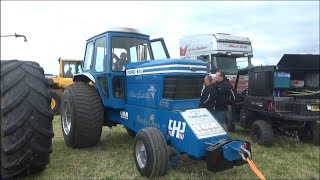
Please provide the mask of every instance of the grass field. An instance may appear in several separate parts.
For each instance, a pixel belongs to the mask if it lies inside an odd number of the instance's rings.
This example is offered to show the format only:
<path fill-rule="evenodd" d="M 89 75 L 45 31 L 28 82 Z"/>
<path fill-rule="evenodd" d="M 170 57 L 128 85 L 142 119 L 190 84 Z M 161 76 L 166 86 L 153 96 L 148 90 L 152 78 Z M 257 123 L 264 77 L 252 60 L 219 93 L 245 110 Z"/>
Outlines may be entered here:
<path fill-rule="evenodd" d="M 40 173 L 32 175 L 23 179 L 145 179 L 140 176 L 135 166 L 133 154 L 133 149 L 134 139 L 128 135 L 125 129 L 121 126 L 110 129 L 106 127 L 103 130 L 102 136 L 99 144 L 94 147 L 83 149 L 74 149 L 67 147 L 64 141 L 60 125 L 60 116 L 55 116 L 54 122 L 54 130 L 55 136 L 53 140 L 53 151 L 50 157 L 50 163 L 44 171 Z M 282 137 L 278 137 L 273 147 L 264 147 L 253 144 L 252 147 L 253 159 L 255 163 L 267 179 L 319 179 L 319 158 L 320 152 L 318 146 L 301 143 L 296 139 Z M 200 160 L 192 160 L 183 154 L 177 168 L 169 168 L 165 176 L 158 179 L 259 179 L 251 170 L 248 165 L 239 166 L 219 173 L 214 173 L 207 171 L 205 162 Z M 235 133 L 231 133 L 232 137 L 251 141 L 248 132 L 238 128 Z"/>

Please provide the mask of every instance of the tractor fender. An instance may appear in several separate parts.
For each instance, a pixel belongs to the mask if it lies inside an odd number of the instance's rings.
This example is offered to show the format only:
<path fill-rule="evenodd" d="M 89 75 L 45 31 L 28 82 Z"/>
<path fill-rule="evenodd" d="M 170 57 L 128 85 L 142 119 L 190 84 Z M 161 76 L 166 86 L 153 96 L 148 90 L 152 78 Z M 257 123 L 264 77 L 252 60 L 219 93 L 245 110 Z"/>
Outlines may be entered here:
<path fill-rule="evenodd" d="M 89 73 L 82 73 L 74 75 L 73 81 L 75 82 L 77 81 L 86 82 L 93 81 L 91 82 L 95 83 L 95 80 L 93 76 Z"/>

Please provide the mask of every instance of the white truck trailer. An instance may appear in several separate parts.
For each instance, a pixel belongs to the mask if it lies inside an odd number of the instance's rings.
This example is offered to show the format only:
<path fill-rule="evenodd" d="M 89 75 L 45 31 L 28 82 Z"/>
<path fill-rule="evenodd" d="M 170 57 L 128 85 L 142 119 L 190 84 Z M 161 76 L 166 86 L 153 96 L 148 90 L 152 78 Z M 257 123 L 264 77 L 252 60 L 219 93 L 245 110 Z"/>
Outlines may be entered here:
<path fill-rule="evenodd" d="M 251 59 L 253 56 L 253 52 L 251 42 L 247 37 L 234 36 L 229 34 L 221 33 L 217 33 L 215 34 L 202 34 L 184 37 L 180 39 L 180 57 L 190 59 L 198 59 L 202 60 L 207 63 L 207 67 L 208 73 L 212 74 L 219 70 L 225 72 L 226 76 L 229 80 L 232 85 L 234 85 L 236 77 L 238 70 L 245 68 L 249 66 L 252 66 Z M 239 90 L 247 88 L 247 77 L 241 77 L 239 81 L 238 88 Z"/>

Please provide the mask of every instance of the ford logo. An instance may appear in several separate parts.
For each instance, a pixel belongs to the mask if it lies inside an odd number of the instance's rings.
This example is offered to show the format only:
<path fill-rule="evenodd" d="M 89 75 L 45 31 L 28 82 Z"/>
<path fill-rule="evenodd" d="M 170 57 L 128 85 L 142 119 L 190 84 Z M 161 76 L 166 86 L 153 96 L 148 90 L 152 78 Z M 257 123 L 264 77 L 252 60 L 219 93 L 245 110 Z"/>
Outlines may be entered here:
<path fill-rule="evenodd" d="M 197 69 L 196 67 L 190 67 L 190 70 L 194 72 L 198 70 Z"/>

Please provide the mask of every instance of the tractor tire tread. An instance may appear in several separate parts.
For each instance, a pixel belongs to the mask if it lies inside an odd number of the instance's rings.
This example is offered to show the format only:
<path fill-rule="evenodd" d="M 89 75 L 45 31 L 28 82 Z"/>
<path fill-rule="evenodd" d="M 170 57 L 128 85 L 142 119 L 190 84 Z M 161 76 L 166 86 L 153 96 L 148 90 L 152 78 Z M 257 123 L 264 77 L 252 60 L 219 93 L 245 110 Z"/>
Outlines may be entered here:
<path fill-rule="evenodd" d="M 53 115 L 50 110 L 50 101 L 47 86 L 47 81 L 44 76 L 43 69 L 39 64 L 35 62 L 15 60 L 3 60 L 1 63 L 1 178 L 11 178 L 20 175 L 26 175 L 36 171 L 36 169 L 45 169 L 47 164 L 49 164 L 49 156 L 52 151 L 52 146 L 53 130 L 52 123 Z"/>
<path fill-rule="evenodd" d="M 251 136 L 254 142 L 256 142 L 258 144 L 268 146 L 272 145 L 274 137 L 274 133 L 272 127 L 267 121 L 263 120 L 255 120 L 251 127 Z M 257 127 L 260 132 L 261 137 L 259 139 L 255 138 L 252 137 L 256 136 L 252 133 L 254 133 L 253 129 Z"/>
<path fill-rule="evenodd" d="M 76 83 L 69 86 L 66 90 L 71 92 L 75 102 L 75 110 L 77 115 L 75 116 L 76 120 L 76 129 L 74 135 L 74 139 L 71 143 L 72 148 L 81 148 L 90 147 L 96 145 L 100 140 L 101 136 L 104 117 L 104 111 L 100 96 L 96 88 L 90 85 L 83 83 Z"/>
<path fill-rule="evenodd" d="M 158 129 L 150 127 L 146 127 L 148 128 L 144 128 L 138 132 L 135 138 L 135 142 L 141 141 L 145 141 L 142 143 L 144 143 L 146 147 L 148 153 L 148 149 L 149 147 L 149 152 L 151 152 L 150 156 L 153 156 L 151 157 L 147 157 L 148 161 L 145 168 L 143 169 L 138 169 L 138 170 L 142 176 L 150 177 L 158 177 L 164 175 L 167 169 L 169 160 L 168 150 L 166 141 L 162 134 Z M 136 158 L 135 160 L 137 168 L 138 167 Z"/>

